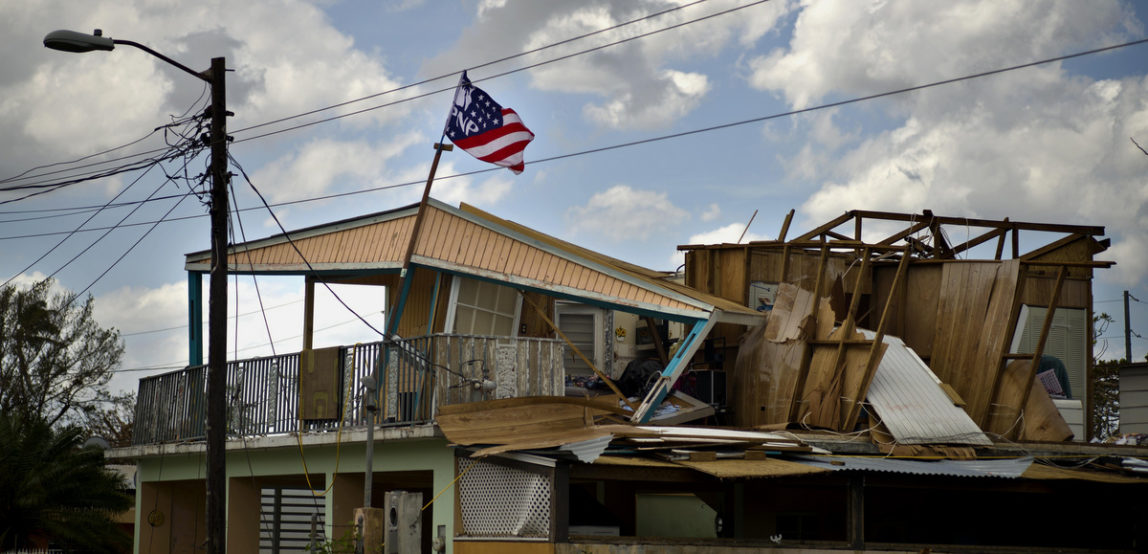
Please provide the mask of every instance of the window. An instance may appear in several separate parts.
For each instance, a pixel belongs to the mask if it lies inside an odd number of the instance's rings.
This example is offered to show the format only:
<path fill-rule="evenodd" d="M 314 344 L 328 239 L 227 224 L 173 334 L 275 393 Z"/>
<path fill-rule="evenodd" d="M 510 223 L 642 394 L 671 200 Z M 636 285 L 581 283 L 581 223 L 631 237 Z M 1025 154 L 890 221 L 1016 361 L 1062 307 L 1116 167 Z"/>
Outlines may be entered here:
<path fill-rule="evenodd" d="M 493 283 L 459 277 L 454 280 L 450 309 L 454 313 L 448 314 L 449 333 L 489 336 L 514 336 L 518 321 L 520 304 L 517 293 L 514 289 Z"/>

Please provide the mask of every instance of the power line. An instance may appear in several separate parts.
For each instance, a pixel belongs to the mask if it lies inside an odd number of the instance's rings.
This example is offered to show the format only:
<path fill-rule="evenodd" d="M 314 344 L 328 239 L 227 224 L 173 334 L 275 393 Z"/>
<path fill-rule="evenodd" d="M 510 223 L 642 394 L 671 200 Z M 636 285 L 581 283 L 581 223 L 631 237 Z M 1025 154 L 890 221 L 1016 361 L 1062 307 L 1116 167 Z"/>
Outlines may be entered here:
<path fill-rule="evenodd" d="M 257 314 L 279 308 L 301 303 L 304 299 L 298 299 L 292 301 L 268 307 L 264 309 L 251 311 L 239 314 L 228 316 L 228 320 L 235 320 L 239 318 Z M 189 326 L 185 324 L 165 328 L 137 331 L 126 333 L 121 333 L 120 337 L 128 337 L 177 330 L 187 329 Z M 202 325 L 207 326 L 206 321 Z"/>
<path fill-rule="evenodd" d="M 572 53 L 477 79 L 472 79 L 473 84 L 525 71 L 560 61 L 587 54 L 671 30 L 764 3 L 771 0 L 757 0 L 753 2 L 666 27 L 650 31 L 616 41 Z M 380 109 L 455 90 L 455 86 L 451 86 L 366 108 L 260 134 L 234 141 L 238 143 L 254 140 L 311 126 L 338 120 Z"/>
<path fill-rule="evenodd" d="M 760 5 L 771 0 L 757 0 L 742 6 L 738 6 L 676 24 L 667 26 L 664 28 L 637 34 L 636 36 L 610 42 L 606 44 L 582 50 L 578 52 L 557 57 L 550 60 L 528 65 L 524 67 L 473 80 L 474 83 L 511 75 L 518 72 L 524 71 L 577 56 L 591 53 L 603 49 L 657 34 L 716 17 L 729 14 L 739 10 Z M 456 87 L 449 87 L 430 92 L 407 97 L 398 101 L 384 103 L 377 106 L 349 112 L 341 115 L 315 120 L 311 122 L 284 128 L 279 130 L 251 136 L 245 139 L 235 140 L 236 143 L 265 138 L 266 136 L 298 130 L 298 129 L 349 117 L 411 101 L 453 90 Z M 648 16 L 641 17 L 600 30 L 582 34 L 581 36 L 568 39 L 521 53 L 503 57 L 497 60 L 476 65 L 473 69 L 487 67 L 492 64 L 500 63 L 514 58 L 536 53 L 542 50 L 566 44 L 570 42 L 601 33 L 618 29 L 624 26 L 669 13 L 676 10 L 695 5 L 707 0 L 698 0 L 685 5 L 660 11 Z M 300 115 L 291 116 L 265 123 L 242 128 L 231 133 L 237 134 L 257 128 L 312 114 L 334 108 L 384 95 L 422 84 L 456 74 L 448 72 L 448 75 L 425 80 L 418 83 L 399 87 L 353 100 L 341 103 L 333 106 L 310 111 Z M 130 155 L 93 165 L 98 165 L 153 153 L 159 150 L 150 150 L 138 155 Z M 101 175 L 92 178 L 83 180 L 100 179 Z M 47 181 L 38 181 L 41 186 Z M 17 198 L 18 201 L 24 198 Z"/>
<path fill-rule="evenodd" d="M 702 3 L 708 0 L 695 0 L 695 1 L 650 14 L 608 27 L 586 33 L 529 50 L 510 55 L 466 68 L 468 71 L 483 68 L 529 55 L 587 38 L 684 9 Z M 454 71 L 388 90 L 301 113 L 253 125 L 233 131 L 236 134 L 292 120 L 390 94 L 457 75 L 459 71 Z M 765 2 L 770 0 L 761 0 L 736 8 L 740 9 Z"/>
<path fill-rule="evenodd" d="M 704 2 L 705 0 L 697 0 L 693 2 L 651 14 L 612 26 L 587 33 L 537 48 L 480 64 L 470 69 L 481 68 L 538 52 L 653 18 Z M 417 82 L 352 100 L 232 131 L 234 134 L 291 120 L 407 89 L 447 77 L 458 72 L 448 74 Z M 321 120 L 244 139 L 238 142 L 251 140 L 353 115 L 420 98 L 453 89 L 452 87 L 359 111 L 333 118 Z M 746 8 L 769 1 L 770 0 L 757 0 L 757 1 L 694 20 L 598 47 L 582 52 L 586 53 L 692 23 Z M 129 159 L 162 151 L 162 148 L 85 165 L 78 168 L 92 167 Z M 487 80 L 582 54 L 576 53 L 543 63 L 481 79 L 476 79 L 475 82 Z M 34 168 L 0 183 L 15 180 L 35 178 L 67 171 L 63 170 L 36 175 L 26 176 Z M 80 161 L 102 154 L 98 153 L 75 161 Z M 49 164 L 53 166 L 62 164 Z M 63 162 L 66 164 L 75 162 Z"/>
<path fill-rule="evenodd" d="M 1132 46 L 1148 43 L 1148 38 L 1027 63 L 875 94 L 783 112 L 674 133 L 594 148 L 533 160 L 530 164 L 540 164 L 585 155 L 625 148 L 730 128 L 837 107 L 984 77 Z M 406 182 L 270 204 L 264 201 L 264 207 L 273 208 L 326 200 L 423 184 L 423 179 Z M 438 181 L 498 171 L 500 167 L 491 167 L 436 177 Z M 51 236 L 67 233 L 62 231 L 9 236 L 0 236 L 0 240 L 10 240 Z M 192 216 L 186 216 L 168 219 L 168 221 L 178 221 L 206 217 L 203 213 Z M 264 208 L 243 208 L 234 211 L 241 212 Z M 145 225 L 152 222 L 140 222 L 122 226 Z M 83 231 L 97 231 L 105 228 L 92 228 Z"/>

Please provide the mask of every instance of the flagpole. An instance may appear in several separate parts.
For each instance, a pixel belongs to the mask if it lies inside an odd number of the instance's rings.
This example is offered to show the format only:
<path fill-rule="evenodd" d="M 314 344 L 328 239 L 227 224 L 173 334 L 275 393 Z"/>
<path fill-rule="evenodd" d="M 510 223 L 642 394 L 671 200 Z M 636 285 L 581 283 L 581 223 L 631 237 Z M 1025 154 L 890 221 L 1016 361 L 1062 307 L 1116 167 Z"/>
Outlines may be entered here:
<path fill-rule="evenodd" d="M 400 274 L 402 281 L 400 292 L 394 306 L 388 306 L 388 322 L 385 328 L 382 347 L 380 351 L 380 358 L 385 355 L 386 346 L 396 334 L 397 328 L 413 278 L 414 271 L 409 267 L 425 215 L 427 205 L 439 162 L 443 151 L 453 151 L 453 144 L 445 144 L 446 124 L 439 141 L 434 144 L 435 153 L 421 199 L 418 205 L 414 224 L 408 246 L 404 256 Z M 365 456 L 364 489 L 364 509 L 370 509 L 372 504 L 373 468 L 373 450 L 376 402 L 380 380 L 379 368 L 385 362 L 381 358 L 376 365 L 368 386 L 366 407 L 368 411 L 366 451 Z M 457 86 L 461 86 L 466 77 L 464 71 Z M 448 123 L 454 106 L 452 98 L 452 108 L 448 115 Z"/>

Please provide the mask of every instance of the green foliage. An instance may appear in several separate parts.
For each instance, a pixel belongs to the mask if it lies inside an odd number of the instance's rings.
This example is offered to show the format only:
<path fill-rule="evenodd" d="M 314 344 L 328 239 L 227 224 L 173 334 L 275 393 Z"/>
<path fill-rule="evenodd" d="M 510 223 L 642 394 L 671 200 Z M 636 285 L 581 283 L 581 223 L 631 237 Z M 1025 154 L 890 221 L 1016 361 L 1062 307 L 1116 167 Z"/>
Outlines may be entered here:
<path fill-rule="evenodd" d="M 1089 436 L 1102 440 L 1117 432 L 1119 421 L 1119 368 L 1125 364 L 1125 360 L 1099 360 L 1094 357 L 1093 364 L 1092 389 L 1089 401 L 1091 416 L 1089 420 Z M 1105 312 L 1093 316 L 1093 351 L 1096 356 L 1096 342 L 1105 332 L 1114 319 Z M 1098 355 L 1103 355 L 1103 348 Z"/>
<path fill-rule="evenodd" d="M 94 448 L 82 449 L 83 431 L 77 427 L 65 427 L 55 431 L 46 421 L 26 421 L 14 414 L 2 413 L 0 417 L 0 551 L 30 546 L 37 540 L 49 540 L 58 545 L 95 553 L 121 552 L 130 547 L 131 537 L 112 520 L 113 515 L 129 508 L 133 499 L 123 492 L 121 478 L 105 470 L 102 451 Z"/>
<path fill-rule="evenodd" d="M 51 427 L 58 423 L 79 424 L 100 411 L 127 401 L 125 395 L 113 395 L 105 388 L 123 354 L 123 344 L 117 330 L 101 328 L 92 317 L 93 303 L 91 296 L 81 302 L 71 293 L 52 291 L 52 280 L 44 280 L 27 287 L 8 285 L 0 288 L 0 412 L 12 416 L 25 423 L 44 421 Z"/>

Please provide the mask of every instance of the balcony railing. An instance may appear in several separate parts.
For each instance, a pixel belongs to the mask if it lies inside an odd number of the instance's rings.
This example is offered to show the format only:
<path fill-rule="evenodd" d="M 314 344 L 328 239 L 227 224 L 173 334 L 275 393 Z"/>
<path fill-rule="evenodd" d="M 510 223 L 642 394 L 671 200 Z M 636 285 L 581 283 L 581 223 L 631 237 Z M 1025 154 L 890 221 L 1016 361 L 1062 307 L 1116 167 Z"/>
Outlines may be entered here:
<path fill-rule="evenodd" d="M 335 408 L 315 416 L 315 410 L 300 412 L 300 390 L 309 389 L 300 382 L 301 355 L 296 353 L 229 362 L 227 372 L 228 433 L 234 437 L 252 437 L 284 433 L 330 430 L 340 426 L 366 426 L 369 412 L 363 408 L 367 392 L 366 381 L 382 362 L 375 402 L 375 423 L 386 425 L 406 425 L 431 422 L 442 405 L 509 397 L 563 395 L 565 376 L 563 361 L 564 345 L 561 340 L 438 334 L 386 343 L 378 342 L 339 347 L 334 368 L 323 371 L 335 390 L 322 393 L 309 392 L 308 402 L 324 402 Z M 140 379 L 132 444 L 139 445 L 203 440 L 207 398 L 205 365 Z"/>

